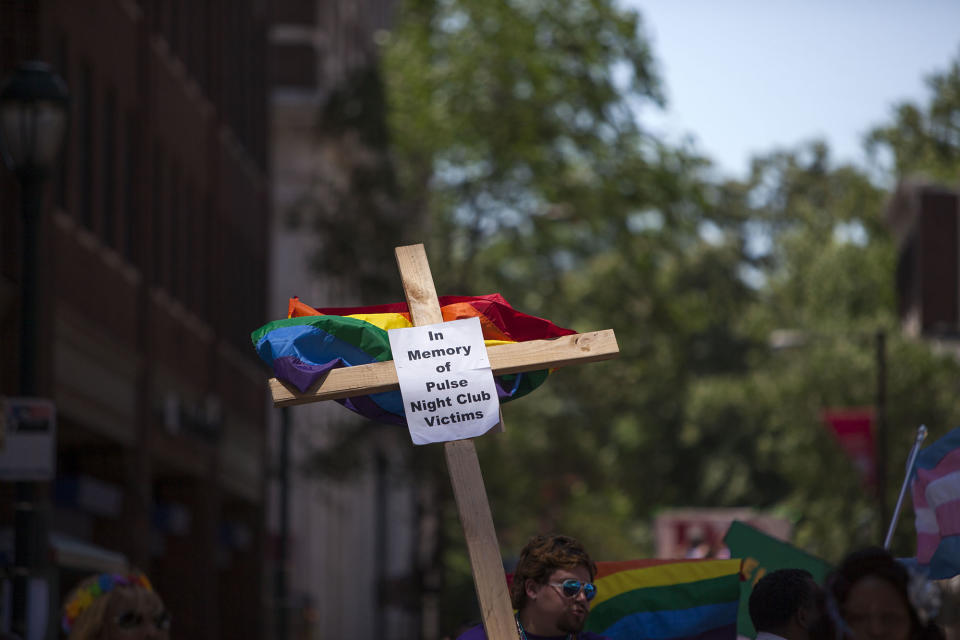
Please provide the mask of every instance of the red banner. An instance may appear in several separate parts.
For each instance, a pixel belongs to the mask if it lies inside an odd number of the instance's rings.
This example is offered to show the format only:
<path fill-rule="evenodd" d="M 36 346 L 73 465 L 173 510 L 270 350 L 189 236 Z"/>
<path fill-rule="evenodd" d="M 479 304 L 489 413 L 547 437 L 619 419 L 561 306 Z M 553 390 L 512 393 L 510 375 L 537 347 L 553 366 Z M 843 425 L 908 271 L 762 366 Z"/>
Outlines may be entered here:
<path fill-rule="evenodd" d="M 860 473 L 866 486 L 872 490 L 876 488 L 876 468 L 874 426 L 874 408 L 845 408 L 823 410 L 822 417 L 823 421 L 830 429 L 843 451 L 849 456 Z"/>

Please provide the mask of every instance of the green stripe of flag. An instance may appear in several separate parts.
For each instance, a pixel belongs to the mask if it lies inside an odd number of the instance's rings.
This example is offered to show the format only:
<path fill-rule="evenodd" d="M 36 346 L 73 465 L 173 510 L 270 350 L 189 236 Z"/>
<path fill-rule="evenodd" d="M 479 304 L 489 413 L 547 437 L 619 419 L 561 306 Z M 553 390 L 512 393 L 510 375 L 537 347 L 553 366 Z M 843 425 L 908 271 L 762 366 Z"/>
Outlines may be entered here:
<path fill-rule="evenodd" d="M 739 601 L 739 573 L 715 578 L 678 584 L 646 588 L 642 587 L 626 592 L 599 604 L 590 612 L 587 628 L 603 630 L 625 616 L 640 611 L 658 611 L 678 609 L 687 609 L 704 605 Z"/>
<path fill-rule="evenodd" d="M 360 319 L 343 316 L 323 315 L 319 316 L 306 316 L 277 320 L 267 324 L 252 333 L 251 337 L 255 346 L 272 330 L 306 325 L 311 326 L 349 344 L 362 350 L 372 358 L 381 361 L 389 361 L 392 357 L 387 332 L 373 324 Z"/>

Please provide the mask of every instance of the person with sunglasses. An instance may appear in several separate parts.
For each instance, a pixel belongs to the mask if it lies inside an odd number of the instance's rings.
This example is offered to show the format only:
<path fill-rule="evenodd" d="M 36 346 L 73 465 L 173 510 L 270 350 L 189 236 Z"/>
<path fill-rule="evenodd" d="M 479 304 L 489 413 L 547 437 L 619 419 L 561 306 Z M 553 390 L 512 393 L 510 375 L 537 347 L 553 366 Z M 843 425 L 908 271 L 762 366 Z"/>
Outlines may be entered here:
<path fill-rule="evenodd" d="M 530 539 L 521 551 L 519 559 L 510 587 L 511 600 L 515 610 L 518 636 L 521 640 L 603 640 L 605 636 L 582 631 L 592 601 L 598 591 L 593 581 L 597 571 L 596 565 L 580 542 L 572 537 L 561 535 L 537 535 Z M 481 624 L 460 635 L 458 640 L 486 640 L 486 634 Z"/>
<path fill-rule="evenodd" d="M 171 620 L 159 596 L 144 573 L 135 571 L 128 574 L 115 574 L 105 573 L 91 576 L 84 580 L 69 593 L 63 604 L 62 628 L 68 640 L 168 640 Z"/>

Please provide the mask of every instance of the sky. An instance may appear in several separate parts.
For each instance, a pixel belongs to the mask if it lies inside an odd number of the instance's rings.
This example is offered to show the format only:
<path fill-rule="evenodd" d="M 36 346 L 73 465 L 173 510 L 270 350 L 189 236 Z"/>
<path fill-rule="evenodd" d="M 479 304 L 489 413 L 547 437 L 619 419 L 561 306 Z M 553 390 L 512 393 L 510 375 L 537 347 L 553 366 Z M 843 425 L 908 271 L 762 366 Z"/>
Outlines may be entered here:
<path fill-rule="evenodd" d="M 719 175 L 743 178 L 753 155 L 796 146 L 815 137 L 827 140 L 835 160 L 865 162 L 861 141 L 866 130 L 889 120 L 897 103 L 908 101 L 925 104 L 928 94 L 924 78 L 960 57 L 960 0 L 621 0 L 624 6 L 639 9 L 663 80 L 668 102 L 666 113 L 648 109 L 638 114 L 643 125 L 675 142 L 692 135 L 696 150 L 715 161 Z"/>

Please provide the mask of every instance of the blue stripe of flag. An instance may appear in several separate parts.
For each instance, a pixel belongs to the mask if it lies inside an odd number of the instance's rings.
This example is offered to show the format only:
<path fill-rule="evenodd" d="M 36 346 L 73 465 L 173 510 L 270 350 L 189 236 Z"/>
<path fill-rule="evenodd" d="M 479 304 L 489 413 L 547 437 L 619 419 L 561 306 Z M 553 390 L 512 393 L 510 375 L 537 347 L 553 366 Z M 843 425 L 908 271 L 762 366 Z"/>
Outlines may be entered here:
<path fill-rule="evenodd" d="M 899 558 L 900 562 L 910 567 L 916 568 L 927 575 L 928 579 L 935 580 L 948 579 L 960 574 L 960 536 L 950 536 L 941 539 L 936 551 L 932 557 L 929 565 L 924 565 L 918 562 L 916 558 Z"/>
<path fill-rule="evenodd" d="M 639 638 L 650 640 L 664 640 L 672 638 L 684 638 L 697 636 L 706 630 L 735 624 L 738 614 L 739 600 L 731 602 L 705 605 L 686 609 L 640 612 L 623 617 L 602 633 L 614 640 L 623 640 Z"/>
<path fill-rule="evenodd" d="M 292 356 L 307 364 L 323 364 L 341 357 L 348 366 L 368 364 L 378 361 L 361 349 L 315 326 L 302 324 L 291 326 L 274 328 L 265 335 L 256 346 L 257 351 L 261 358 L 269 364 L 275 359 Z M 385 411 L 401 416 L 405 415 L 400 391 L 388 391 L 368 396 Z"/>
<path fill-rule="evenodd" d="M 363 350 L 320 329 L 309 325 L 297 325 L 272 329 L 256 346 L 258 353 L 263 360 L 269 364 L 275 359 L 284 356 L 294 356 L 309 364 L 323 364 L 340 357 L 350 366 L 373 363 L 375 359 Z"/>
<path fill-rule="evenodd" d="M 960 427 L 954 429 L 927 447 L 923 448 L 918 455 L 915 464 L 915 468 L 921 468 L 926 470 L 935 468 L 947 454 L 956 449 L 960 448 Z"/>

